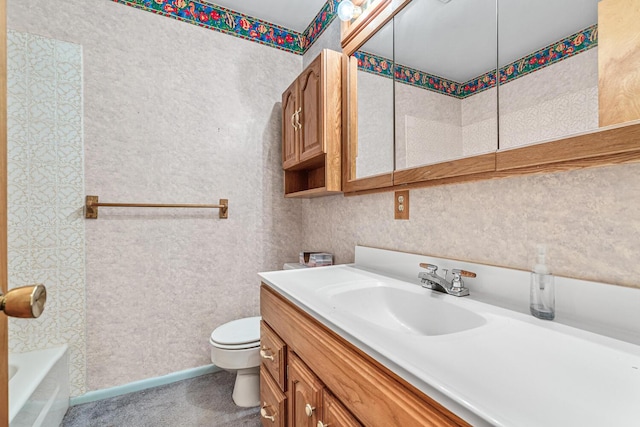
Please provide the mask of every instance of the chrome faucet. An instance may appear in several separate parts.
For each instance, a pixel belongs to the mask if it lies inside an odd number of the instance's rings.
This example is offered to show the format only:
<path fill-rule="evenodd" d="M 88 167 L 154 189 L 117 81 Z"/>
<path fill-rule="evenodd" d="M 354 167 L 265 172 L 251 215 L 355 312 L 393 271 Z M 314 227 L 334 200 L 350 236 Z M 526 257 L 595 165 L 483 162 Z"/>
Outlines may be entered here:
<path fill-rule="evenodd" d="M 465 287 L 462 277 L 468 277 L 472 278 L 477 277 L 475 273 L 464 270 L 456 269 L 451 270 L 453 277 L 450 283 L 446 278 L 448 270 L 444 269 L 442 270 L 445 272 L 444 277 L 437 275 L 438 266 L 426 263 L 420 263 L 419 266 L 428 270 L 425 272 L 420 272 L 418 276 L 421 280 L 423 287 L 455 296 L 465 296 L 469 295 L 469 289 Z"/>

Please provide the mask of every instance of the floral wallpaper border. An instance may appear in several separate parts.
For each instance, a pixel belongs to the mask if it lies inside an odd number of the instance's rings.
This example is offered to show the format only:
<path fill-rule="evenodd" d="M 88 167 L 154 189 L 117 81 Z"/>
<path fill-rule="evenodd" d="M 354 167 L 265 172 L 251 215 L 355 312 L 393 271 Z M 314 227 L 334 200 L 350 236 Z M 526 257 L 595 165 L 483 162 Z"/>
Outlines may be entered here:
<path fill-rule="evenodd" d="M 337 5 L 340 0 L 328 0 L 307 28 L 301 33 L 291 30 L 209 3 L 190 0 L 113 0 L 111 1 L 154 13 L 213 30 L 301 55 L 310 47 L 331 23 L 336 16 Z"/>
<path fill-rule="evenodd" d="M 537 51 L 500 68 L 499 73 L 500 83 L 505 84 L 514 80 L 597 46 L 598 42 L 597 25 L 596 24 L 549 45 Z M 491 71 L 463 83 L 453 81 L 418 70 L 398 64 L 394 66 L 394 74 L 397 81 L 407 84 L 461 99 L 480 93 L 496 85 L 496 71 Z M 358 59 L 358 68 L 363 71 L 390 77 L 388 70 L 384 69 L 381 64 L 393 64 L 392 60 L 377 56 L 366 52 L 359 51 L 354 54 Z"/>
<path fill-rule="evenodd" d="M 359 70 L 367 72 L 389 78 L 393 78 L 394 76 L 393 70 L 394 66 L 392 60 L 363 51 L 356 51 L 353 56 L 357 58 L 357 65 Z"/>
<path fill-rule="evenodd" d="M 453 97 L 460 98 L 459 94 L 460 88 L 460 83 L 437 76 L 426 73 L 419 70 L 397 64 L 395 67 L 394 73 L 396 81 L 439 93 Z"/>
<path fill-rule="evenodd" d="M 505 66 L 500 69 L 500 83 L 507 83 L 525 75 L 539 70 L 560 61 L 597 46 L 598 42 L 598 37 L 597 24 L 596 24 L 549 45 L 544 48 L 511 63 Z"/>

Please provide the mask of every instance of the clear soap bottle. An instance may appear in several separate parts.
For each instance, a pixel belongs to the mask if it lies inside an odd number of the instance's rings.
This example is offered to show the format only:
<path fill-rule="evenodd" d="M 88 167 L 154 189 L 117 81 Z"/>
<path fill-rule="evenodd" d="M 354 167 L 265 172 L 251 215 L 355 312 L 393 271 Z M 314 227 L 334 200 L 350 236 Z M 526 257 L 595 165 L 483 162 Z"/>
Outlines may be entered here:
<path fill-rule="evenodd" d="M 538 318 L 546 320 L 553 320 L 555 316 L 555 304 L 554 277 L 550 272 L 545 262 L 546 248 L 542 245 L 538 246 L 537 262 L 534 266 L 531 274 L 530 291 L 530 311 L 532 315 Z"/>

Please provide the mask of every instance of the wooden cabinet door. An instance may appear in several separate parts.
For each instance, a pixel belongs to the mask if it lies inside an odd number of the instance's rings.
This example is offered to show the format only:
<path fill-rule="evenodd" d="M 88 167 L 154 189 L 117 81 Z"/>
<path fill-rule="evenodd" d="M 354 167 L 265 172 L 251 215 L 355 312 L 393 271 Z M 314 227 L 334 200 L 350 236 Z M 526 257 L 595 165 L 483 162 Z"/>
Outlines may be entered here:
<path fill-rule="evenodd" d="M 322 419 L 320 420 L 322 423 L 322 427 L 362 427 L 362 424 L 329 392 L 326 388 L 323 392 L 322 401 Z M 317 427 L 321 427 L 320 422 Z"/>
<path fill-rule="evenodd" d="M 298 163 L 299 159 L 298 136 L 300 132 L 298 129 L 296 121 L 296 112 L 298 107 L 297 98 L 297 81 L 294 81 L 288 89 L 282 94 L 282 145 L 283 169 L 287 169 Z"/>
<path fill-rule="evenodd" d="M 307 68 L 298 79 L 299 89 L 299 98 L 298 103 L 301 108 L 300 117 L 300 123 L 303 125 L 299 132 L 301 133 L 299 160 L 303 161 L 324 153 L 323 140 L 323 92 L 322 77 L 321 73 L 323 55 L 319 55 Z"/>
<path fill-rule="evenodd" d="M 288 406 L 289 408 L 288 427 L 316 427 L 318 420 L 318 412 L 320 408 L 323 385 L 320 381 L 295 353 L 288 352 Z"/>

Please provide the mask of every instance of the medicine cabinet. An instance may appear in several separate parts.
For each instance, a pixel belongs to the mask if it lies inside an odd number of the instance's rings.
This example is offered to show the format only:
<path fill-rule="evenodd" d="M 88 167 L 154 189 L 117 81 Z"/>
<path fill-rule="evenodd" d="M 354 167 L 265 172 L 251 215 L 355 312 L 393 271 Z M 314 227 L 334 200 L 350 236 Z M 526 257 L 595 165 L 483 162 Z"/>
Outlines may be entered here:
<path fill-rule="evenodd" d="M 343 190 L 350 194 L 453 183 L 531 173 L 550 172 L 640 160 L 640 28 L 635 24 L 640 18 L 640 12 L 631 0 L 401 0 L 382 1 L 370 7 L 368 22 L 346 24 L 342 47 L 349 58 L 348 80 L 345 89 L 348 116 L 343 147 Z"/>

